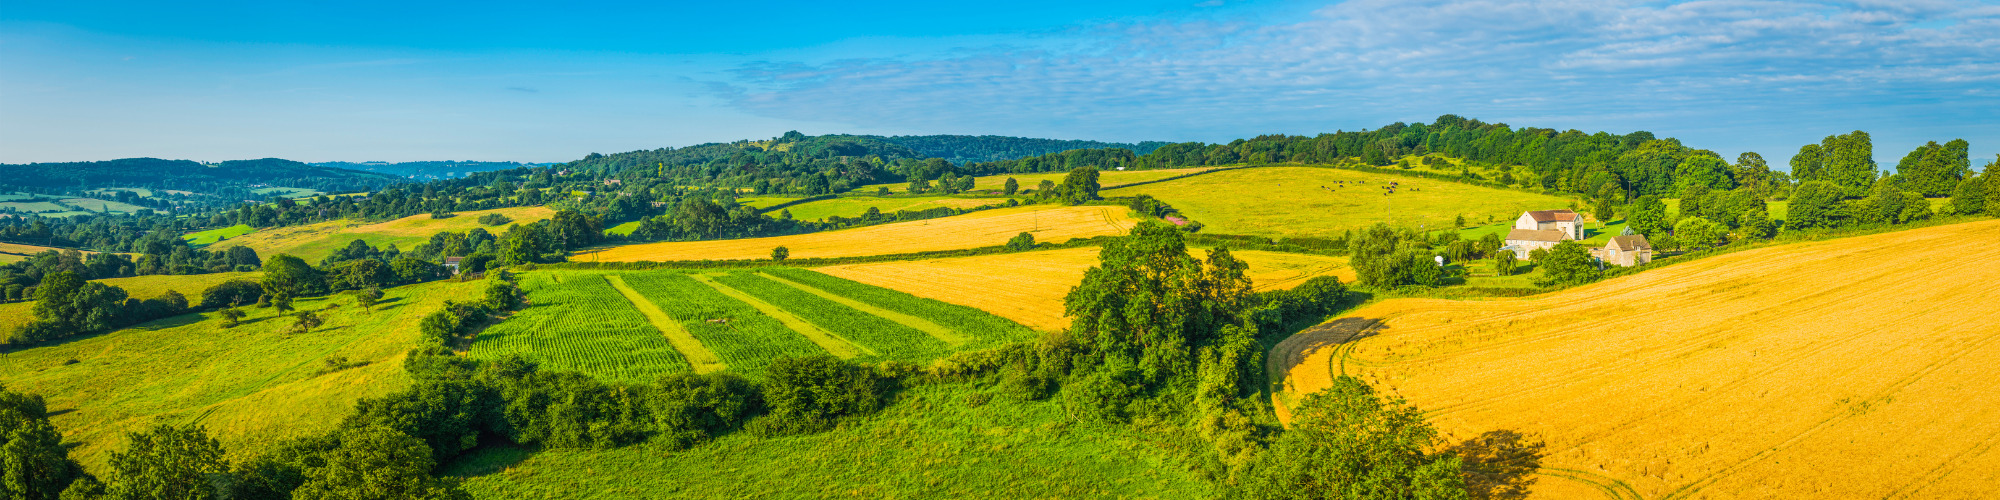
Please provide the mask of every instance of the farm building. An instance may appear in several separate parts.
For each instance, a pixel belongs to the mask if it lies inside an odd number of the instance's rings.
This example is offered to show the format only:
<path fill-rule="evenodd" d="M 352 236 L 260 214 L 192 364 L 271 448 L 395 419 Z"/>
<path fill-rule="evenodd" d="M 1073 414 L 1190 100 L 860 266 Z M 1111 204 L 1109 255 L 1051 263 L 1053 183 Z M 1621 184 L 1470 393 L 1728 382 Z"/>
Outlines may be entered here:
<path fill-rule="evenodd" d="M 443 265 L 451 274 L 455 275 L 459 274 L 461 263 L 464 257 L 447 257 L 444 261 Z"/>
<path fill-rule="evenodd" d="M 1579 240 L 1584 239 L 1581 216 L 1573 210 L 1563 209 L 1553 210 L 1527 211 L 1515 222 L 1514 229 L 1521 230 L 1557 231 L 1566 235 L 1564 239 L 1572 239 Z"/>
<path fill-rule="evenodd" d="M 1649 242 L 1644 235 L 1636 234 L 1629 234 L 1613 237 L 1602 249 L 1593 249 L 1593 254 L 1606 263 L 1623 267 L 1629 267 L 1649 263 L 1652 257 L 1652 249 Z"/>
<path fill-rule="evenodd" d="M 1524 259 L 1528 258 L 1528 252 L 1538 249 L 1549 249 L 1563 241 L 1571 239 L 1568 234 L 1557 230 L 1517 229 L 1510 230 L 1505 241 L 1506 247 L 1513 249 L 1517 258 Z"/>

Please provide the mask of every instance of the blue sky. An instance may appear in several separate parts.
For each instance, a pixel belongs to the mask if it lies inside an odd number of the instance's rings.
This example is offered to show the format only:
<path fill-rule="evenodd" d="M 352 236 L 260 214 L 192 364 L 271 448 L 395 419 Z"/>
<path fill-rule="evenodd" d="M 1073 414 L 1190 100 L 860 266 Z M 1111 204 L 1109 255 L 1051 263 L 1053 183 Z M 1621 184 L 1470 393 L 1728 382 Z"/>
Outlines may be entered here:
<path fill-rule="evenodd" d="M 774 136 L 782 133 L 991 134 L 1110 140 L 1223 141 L 1269 133 L 1310 134 L 1430 119 L 1445 112 L 1523 126 L 1622 132 L 1644 129 L 1726 155 L 1756 150 L 1779 166 L 1802 144 L 1857 128 L 1875 135 L 1878 160 L 1890 164 L 1924 140 L 1969 139 L 1978 166 L 2000 153 L 2000 5 L 1967 0 L 1654 2 L 1604 0 L 1102 1 L 1029 1 L 972 5 L 953 2 L 567 2 L 563 3 L 295 2 L 45 2 L 10 0 L 0 10 L 0 162 L 92 160 L 140 156 L 216 160 L 273 156 L 309 161 L 507 160 L 564 162 L 584 155 Z"/>

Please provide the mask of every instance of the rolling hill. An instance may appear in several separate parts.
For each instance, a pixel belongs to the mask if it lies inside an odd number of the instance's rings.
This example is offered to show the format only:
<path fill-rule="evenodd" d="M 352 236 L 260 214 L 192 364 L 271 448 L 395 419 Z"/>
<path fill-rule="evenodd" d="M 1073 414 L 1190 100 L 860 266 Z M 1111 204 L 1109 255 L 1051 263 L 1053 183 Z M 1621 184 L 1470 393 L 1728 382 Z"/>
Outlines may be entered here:
<path fill-rule="evenodd" d="M 478 222 L 479 217 L 492 213 L 502 214 L 513 220 L 512 224 L 524 224 L 551 217 L 555 210 L 542 206 L 460 212 L 448 219 L 434 219 L 429 215 L 419 215 L 373 224 L 350 220 L 339 220 L 294 226 L 278 227 L 230 236 L 211 245 L 209 251 L 237 246 L 247 246 L 266 256 L 282 253 L 300 257 L 313 264 L 354 240 L 359 239 L 377 247 L 394 244 L 401 250 L 408 250 L 441 231 L 463 231 L 482 227 L 498 236 L 508 226 L 487 226 Z M 218 232 L 203 232 L 184 235 L 188 240 L 205 241 L 239 230 L 224 227 Z"/>
<path fill-rule="evenodd" d="M 1446 181 L 1328 168 L 1304 167 L 1262 167 L 1221 171 L 1176 180 L 1100 191 L 1103 197 L 1149 195 L 1167 203 L 1206 226 L 1203 232 L 1274 237 L 1306 237 L 1329 238 L 1382 221 L 1398 227 L 1451 228 L 1457 216 L 1465 216 L 1469 225 L 1483 224 L 1490 219 L 1502 221 L 1518 216 L 1522 211 L 1569 207 L 1570 199 L 1521 191 L 1481 187 Z M 1392 182 L 1395 187 L 1393 194 L 1388 193 Z"/>
<path fill-rule="evenodd" d="M 1515 433 L 1546 441 L 1536 496 L 1555 498 L 1815 497 L 1820 498 L 1969 498 L 1989 495 L 2000 483 L 1991 472 L 2000 466 L 2000 391 L 1992 390 L 1991 366 L 2000 362 L 2000 293 L 1989 284 L 2000 279 L 2000 251 L 1970 242 L 2000 239 L 2000 221 L 1982 221 L 1736 252 L 1528 299 L 1467 302 L 1402 298 L 1369 305 L 1282 343 L 1268 359 L 1292 395 L 1325 388 L 1334 374 L 1355 375 L 1418 406 L 1453 440 L 1491 432 Z"/>

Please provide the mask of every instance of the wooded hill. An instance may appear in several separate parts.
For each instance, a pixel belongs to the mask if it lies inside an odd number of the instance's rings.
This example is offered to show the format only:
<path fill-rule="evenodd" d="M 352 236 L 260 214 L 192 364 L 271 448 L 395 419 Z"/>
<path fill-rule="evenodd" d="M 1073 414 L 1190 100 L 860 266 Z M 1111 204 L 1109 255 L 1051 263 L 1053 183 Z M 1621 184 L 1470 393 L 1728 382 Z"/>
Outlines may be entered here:
<path fill-rule="evenodd" d="M 129 158 L 105 161 L 13 164 L 0 164 L 0 168 L 9 174 L 0 178 L 0 189 L 33 192 L 60 192 L 112 187 L 141 187 L 190 191 L 198 193 L 220 195 L 229 191 L 259 185 L 312 189 L 329 192 L 350 192 L 376 189 L 400 181 L 398 177 L 386 174 L 316 166 L 295 161 L 273 158 L 225 161 L 218 164 L 205 164 L 188 160 L 168 160 L 153 158 Z"/>
<path fill-rule="evenodd" d="M 310 163 L 314 166 L 352 170 L 384 173 L 416 179 L 431 179 L 461 177 L 477 172 L 546 166 L 546 164 L 514 162 L 470 161 L 448 161 L 377 162 L 320 162 Z"/>

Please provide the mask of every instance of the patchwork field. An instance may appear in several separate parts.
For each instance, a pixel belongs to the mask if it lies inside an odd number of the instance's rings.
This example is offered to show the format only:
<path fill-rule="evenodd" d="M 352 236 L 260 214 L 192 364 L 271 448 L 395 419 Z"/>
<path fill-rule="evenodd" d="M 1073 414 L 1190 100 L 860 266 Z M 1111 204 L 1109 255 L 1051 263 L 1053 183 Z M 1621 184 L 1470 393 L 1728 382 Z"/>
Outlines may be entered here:
<path fill-rule="evenodd" d="M 146 207 L 121 202 L 90 198 L 66 198 L 62 202 L 88 211 L 101 212 L 133 213 Z"/>
<path fill-rule="evenodd" d="M 10 243 L 0 243 L 0 264 L 4 264 L 16 262 L 23 260 L 35 254 L 51 250 L 62 250 L 56 248 Z"/>
<path fill-rule="evenodd" d="M 1191 168 L 1117 171 L 1113 170 L 1100 171 L 1100 186 L 1107 188 L 1128 184 L 1151 181 L 1213 170 L 1219 167 L 1193 167 Z M 1006 179 L 1014 178 L 1021 190 L 1035 189 L 1043 179 L 1060 184 L 1069 172 L 1061 172 L 1005 174 L 975 177 L 974 190 L 1003 190 Z M 882 184 L 866 185 L 856 189 L 855 192 L 872 193 L 883 187 L 889 188 L 892 193 L 907 192 L 907 183 Z"/>
<path fill-rule="evenodd" d="M 1492 216 L 1495 222 L 1510 220 L 1527 210 L 1567 208 L 1570 199 L 1512 190 L 1487 188 L 1452 182 L 1325 168 L 1303 167 L 1264 167 L 1232 170 L 1154 184 L 1100 191 L 1105 197 L 1147 194 L 1165 202 L 1206 226 L 1205 232 L 1281 237 L 1338 237 L 1344 232 L 1382 222 L 1401 227 L 1451 228 L 1457 216 L 1482 223 Z M 1400 184 L 1394 194 L 1384 195 L 1390 181 Z"/>
<path fill-rule="evenodd" d="M 730 370 L 754 374 L 775 358 L 821 354 L 862 361 L 895 360 L 922 364 L 960 350 L 986 348 L 1031 338 L 1034 332 L 992 314 L 797 269 L 770 268 L 762 270 L 605 272 L 583 271 L 537 271 L 523 274 L 521 282 L 532 305 L 480 334 L 470 350 L 474 356 L 490 358 L 517 354 L 537 360 L 552 369 L 581 371 L 607 380 L 648 381 L 668 373 Z"/>
<path fill-rule="evenodd" d="M 934 196 L 930 197 L 845 197 L 806 203 L 786 208 L 795 219 L 805 221 L 822 221 L 831 216 L 859 217 L 865 214 L 868 208 L 877 208 L 881 213 L 890 214 L 902 210 L 916 211 L 937 208 L 966 209 L 1005 204 L 1007 199 Z"/>
<path fill-rule="evenodd" d="M 428 214 L 412 216 L 375 224 L 367 224 L 350 220 L 342 220 L 261 230 L 225 240 L 213 245 L 210 250 L 239 246 L 249 246 L 265 257 L 281 253 L 297 256 L 311 263 L 315 263 L 358 238 L 374 246 L 393 244 L 406 251 L 439 231 L 464 231 L 474 228 L 483 228 L 498 235 L 508 226 L 487 226 L 476 221 L 480 216 L 496 212 L 514 220 L 510 224 L 523 224 L 552 217 L 554 209 L 538 206 L 461 212 L 448 219 L 432 219 Z"/>
<path fill-rule="evenodd" d="M 1031 232 L 1040 242 L 1063 242 L 1071 239 L 1125 234 L 1138 222 L 1126 208 L 1103 206 L 1058 206 L 1036 205 L 983 211 L 956 216 L 790 236 L 685 242 L 664 242 L 621 246 L 579 254 L 571 258 L 575 261 L 654 261 L 768 259 L 773 248 L 785 245 L 793 258 L 861 256 L 964 249 L 1001 245 L 1021 232 Z"/>
<path fill-rule="evenodd" d="M 983 310 L 1040 330 L 1055 331 L 1068 326 L 1062 299 L 1080 281 L 1087 269 L 1098 264 L 1098 247 L 1087 247 L 978 256 L 829 266 L 815 269 L 825 274 Z M 1261 251 L 1231 251 L 1236 256 L 1250 265 L 1248 271 L 1257 290 L 1289 289 L 1314 276 L 1333 275 L 1349 283 L 1355 279 L 1354 271 L 1346 265 L 1346 258 Z M 1197 258 L 1207 256 L 1201 249 L 1192 249 Z"/>
<path fill-rule="evenodd" d="M 210 245 L 231 238 L 237 237 L 254 232 L 255 228 L 240 224 L 238 225 L 185 234 L 181 237 L 192 245 Z"/>
<path fill-rule="evenodd" d="M 1338 373 L 1356 375 L 1417 405 L 1454 440 L 1490 431 L 1517 432 L 1546 441 L 1538 496 L 1640 498 L 1977 498 L 2000 488 L 2000 392 L 1991 381 L 2000 357 L 2000 303 L 1998 249 L 1963 242 L 2000 240 L 2000 221 L 1986 221 L 1760 249 L 1717 256 L 1530 299 L 1465 302 L 1400 298 L 1375 304 L 1282 343 L 1269 358 L 1294 394 L 1317 390 Z"/>
<path fill-rule="evenodd" d="M 464 488 L 479 499 L 564 498 L 1208 498 L 1217 494 L 1210 483 L 1160 441 L 1129 426 L 1092 424 L 1075 420 L 1058 401 L 1018 402 L 989 387 L 966 384 L 919 385 L 896 395 L 897 401 L 878 414 L 858 418 L 826 433 L 762 439 L 747 432 L 732 432 L 691 450 L 663 453 L 637 446 L 608 450 L 528 450 L 510 447 L 482 448 L 448 466 L 442 473 L 465 478 Z"/>
<path fill-rule="evenodd" d="M 396 392 L 408 383 L 399 359 L 418 342 L 418 321 L 448 300 L 477 299 L 485 283 L 438 282 L 385 289 L 386 299 L 371 312 L 363 312 L 349 295 L 295 300 L 299 310 L 320 310 L 337 303 L 341 307 L 321 312 L 326 325 L 305 334 L 288 333 L 291 322 L 268 309 L 248 308 L 249 317 L 236 328 L 223 328 L 213 313 L 168 318 L 121 330 L 13 352 L 0 357 L 0 383 L 12 389 L 45 395 L 72 453 L 93 472 L 103 474 L 109 451 L 125 449 L 124 433 L 160 423 L 201 424 L 239 459 L 276 440 L 324 432 L 350 413 L 356 399 Z M 349 367 L 330 370 L 327 359 L 346 358 Z"/>

